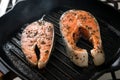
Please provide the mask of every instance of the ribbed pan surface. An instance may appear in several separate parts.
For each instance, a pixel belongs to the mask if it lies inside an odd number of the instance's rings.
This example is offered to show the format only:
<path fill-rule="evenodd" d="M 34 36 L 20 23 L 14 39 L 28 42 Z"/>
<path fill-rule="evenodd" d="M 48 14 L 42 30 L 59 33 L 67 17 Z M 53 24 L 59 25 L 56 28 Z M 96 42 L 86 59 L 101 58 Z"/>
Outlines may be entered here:
<path fill-rule="evenodd" d="M 17 74 L 22 78 L 24 79 L 35 80 L 73 80 L 78 80 L 89 79 L 94 73 L 103 69 L 107 68 L 106 64 L 107 65 L 111 64 L 114 60 L 113 58 L 117 58 L 120 48 L 120 35 L 117 34 L 119 33 L 116 33 L 114 28 L 108 23 L 102 20 L 95 16 L 98 21 L 100 26 L 100 30 L 104 49 L 106 57 L 106 61 L 105 64 L 99 67 L 95 67 L 92 62 L 91 60 L 91 56 L 89 54 L 89 67 L 87 68 L 82 68 L 78 67 L 71 62 L 68 57 L 66 53 L 66 51 L 63 39 L 62 38 L 59 27 L 59 19 L 62 14 L 67 10 L 70 10 L 67 8 L 63 8 L 65 9 L 60 9 L 50 13 L 51 14 L 47 14 L 44 18 L 44 20 L 48 21 L 54 24 L 55 28 L 55 37 L 54 48 L 51 56 L 49 61 L 47 65 L 44 69 L 40 70 L 37 68 L 32 67 L 27 61 L 21 49 L 21 45 L 20 41 L 21 37 L 21 34 L 26 25 L 21 28 L 22 29 L 17 32 L 3 47 L 4 53 L 5 51 L 5 56 L 7 56 L 7 59 L 4 59 L 8 66 Z M 88 42 L 83 39 L 81 39 L 78 43 L 77 42 L 78 46 L 88 49 L 90 49 L 93 47 Z"/>

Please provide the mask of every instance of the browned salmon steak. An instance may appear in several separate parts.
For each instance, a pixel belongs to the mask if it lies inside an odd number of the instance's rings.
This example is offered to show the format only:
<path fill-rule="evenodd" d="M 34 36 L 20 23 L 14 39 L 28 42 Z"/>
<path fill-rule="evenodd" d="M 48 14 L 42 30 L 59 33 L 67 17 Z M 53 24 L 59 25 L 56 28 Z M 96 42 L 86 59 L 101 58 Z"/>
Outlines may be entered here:
<path fill-rule="evenodd" d="M 93 57 L 93 61 L 96 66 L 98 66 L 104 63 L 105 59 L 104 53 L 102 47 L 102 43 L 101 38 L 99 25 L 97 21 L 93 15 L 88 12 L 81 10 L 69 10 L 67 11 L 61 16 L 60 21 L 60 29 L 63 36 L 64 40 L 65 41 L 68 55 L 72 62 L 81 67 L 85 67 L 88 66 L 88 53 L 86 49 L 82 49 L 82 48 L 76 46 L 76 44 L 80 37 L 82 37 L 87 40 L 91 42 L 93 45 L 93 49 L 91 50 L 91 54 Z"/>
<path fill-rule="evenodd" d="M 37 21 L 32 23 L 25 28 L 22 34 L 21 41 L 21 46 L 22 50 L 24 53 L 26 57 L 26 58 L 28 61 L 29 62 L 33 65 L 38 65 L 38 69 L 39 67 L 40 69 L 44 67 L 45 67 L 45 66 L 47 63 L 49 59 L 51 53 L 52 47 L 53 49 L 54 33 L 54 27 L 52 23 L 46 21 L 40 20 L 42 21 Z"/>

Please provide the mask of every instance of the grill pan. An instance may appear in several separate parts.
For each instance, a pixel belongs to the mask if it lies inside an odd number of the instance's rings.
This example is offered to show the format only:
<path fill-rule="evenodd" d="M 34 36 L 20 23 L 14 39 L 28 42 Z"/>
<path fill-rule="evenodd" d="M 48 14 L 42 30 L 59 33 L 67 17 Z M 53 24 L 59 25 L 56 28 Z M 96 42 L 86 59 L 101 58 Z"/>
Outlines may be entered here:
<path fill-rule="evenodd" d="M 92 1 L 86 0 L 63 0 L 59 1 L 55 0 L 37 0 L 35 1 L 31 0 L 27 1 L 28 0 L 17 3 L 16 6 L 2 17 L 0 19 L 0 33 L 1 31 L 0 38 L 1 50 L 0 55 L 2 63 L 6 65 L 8 68 L 14 72 L 20 77 L 25 80 L 80 80 L 89 79 L 93 77 L 98 72 L 104 71 L 105 70 L 110 67 L 119 56 L 120 54 L 120 30 L 119 25 L 120 27 L 120 20 L 119 22 L 120 16 L 120 12 L 111 7 L 96 0 L 90 0 Z M 88 11 L 93 14 L 98 21 L 98 22 L 100 26 L 101 37 L 103 42 L 103 46 L 106 58 L 106 60 L 104 64 L 98 67 L 94 66 L 91 60 L 91 56 L 89 56 L 89 64 L 88 68 L 81 68 L 75 65 L 71 62 L 66 54 L 64 42 L 62 38 L 62 36 L 59 29 L 59 19 L 62 14 L 67 10 L 69 10 L 70 9 L 79 9 Z M 55 27 L 55 42 L 54 49 L 51 56 L 49 61 L 45 68 L 41 70 L 35 67 L 32 67 L 27 61 L 21 49 L 20 42 L 21 34 L 24 28 L 30 23 L 41 18 L 44 14 L 45 15 L 44 20 L 48 21 L 53 23 Z M 88 49 L 91 49 L 92 46 L 87 42 L 82 39 L 78 42 L 78 46 Z"/>

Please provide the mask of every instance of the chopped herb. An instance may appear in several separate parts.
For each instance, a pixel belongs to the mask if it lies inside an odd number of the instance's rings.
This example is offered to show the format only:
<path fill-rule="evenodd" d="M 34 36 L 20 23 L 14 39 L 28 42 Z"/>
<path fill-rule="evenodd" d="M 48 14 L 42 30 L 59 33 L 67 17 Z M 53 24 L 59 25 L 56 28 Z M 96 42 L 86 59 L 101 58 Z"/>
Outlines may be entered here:
<path fill-rule="evenodd" d="M 47 50 L 44 52 L 48 54 L 49 52 L 49 50 Z"/>
<path fill-rule="evenodd" d="M 52 29 L 50 25 L 47 30 L 48 32 L 52 31 Z"/>
<path fill-rule="evenodd" d="M 72 22 L 74 20 L 70 18 L 69 21 L 70 22 Z"/>
<path fill-rule="evenodd" d="M 92 29 L 92 27 L 88 27 L 87 26 L 88 30 Z"/>
<path fill-rule="evenodd" d="M 102 53 L 101 49 L 100 52 L 101 53 Z"/>
<path fill-rule="evenodd" d="M 98 36 L 94 36 L 98 39 L 100 38 Z"/>
<path fill-rule="evenodd" d="M 93 34 L 94 33 L 97 31 L 93 30 Z"/>
<path fill-rule="evenodd" d="M 41 44 L 46 44 L 45 41 L 42 41 Z"/>
<path fill-rule="evenodd" d="M 79 59 L 77 56 L 76 59 Z"/>
<path fill-rule="evenodd" d="M 82 60 L 82 58 L 79 59 Z"/>
<path fill-rule="evenodd" d="M 42 23 L 41 21 L 37 21 L 37 22 L 41 27 Z"/>
<path fill-rule="evenodd" d="M 75 59 L 79 59 L 78 55 L 75 55 Z"/>
<path fill-rule="evenodd" d="M 29 35 L 26 36 L 31 38 L 37 35 L 38 31 L 37 33 L 37 30 L 31 30 L 25 33 Z"/>

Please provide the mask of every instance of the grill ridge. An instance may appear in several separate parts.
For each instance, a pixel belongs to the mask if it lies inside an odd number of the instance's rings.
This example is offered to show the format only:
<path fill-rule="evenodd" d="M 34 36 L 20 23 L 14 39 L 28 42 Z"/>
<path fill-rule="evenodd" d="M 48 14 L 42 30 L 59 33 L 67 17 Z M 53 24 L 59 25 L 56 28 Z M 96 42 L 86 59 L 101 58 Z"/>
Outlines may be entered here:
<path fill-rule="evenodd" d="M 69 59 L 65 51 L 65 45 L 60 31 L 59 24 L 59 19 L 61 15 L 62 15 L 65 10 L 61 10 L 53 12 L 50 14 L 45 16 L 44 19 L 44 20 L 49 21 L 53 23 L 55 27 L 55 43 L 54 50 L 47 65 L 46 66 L 43 70 L 40 70 L 31 66 L 30 65 L 25 58 L 25 57 L 22 51 L 21 50 L 20 39 L 21 41 L 21 34 L 25 27 L 24 25 L 19 32 L 9 41 L 5 44 L 4 49 L 5 52 L 7 56 L 8 56 L 15 66 L 16 67 L 18 67 L 18 70 L 25 75 L 27 75 L 26 77 L 32 78 L 30 79 L 33 80 L 39 78 L 37 79 L 49 80 L 51 78 L 53 80 L 62 80 L 64 77 L 67 80 L 79 80 L 80 77 L 85 77 L 83 78 L 88 79 L 91 76 L 89 75 L 95 74 L 89 71 L 94 70 L 98 69 L 93 66 L 91 67 L 92 63 L 89 68 L 81 68 L 74 65 Z M 119 45 L 110 45 L 109 43 L 113 44 L 112 43 L 114 42 L 114 39 L 112 38 L 115 33 L 110 29 L 107 27 L 109 26 L 107 22 L 104 23 L 104 20 L 102 23 L 101 19 L 97 18 L 100 25 L 100 27 L 103 43 L 104 48 L 106 53 L 112 53 L 105 56 L 112 56 L 117 49 L 117 47 L 120 47 Z M 92 46 L 87 43 L 85 43 L 82 39 L 79 44 L 88 48 L 92 48 Z M 115 36 L 116 43 L 118 42 L 119 44 L 120 36 Z M 20 64 L 17 64 L 17 62 L 23 63 L 22 66 L 19 67 Z M 15 61 L 13 60 L 18 60 L 16 59 L 20 60 L 15 63 Z M 24 66 L 26 70 L 24 72 L 23 70 Z M 109 31 L 113 32 L 111 33 L 113 34 L 109 34 Z M 12 47 L 8 49 L 6 48 L 10 46 Z M 107 61 L 112 60 L 108 58 L 109 59 L 105 62 L 107 63 Z M 115 48 L 111 47 L 113 46 L 117 46 Z M 89 54 L 89 57 L 91 57 L 91 54 Z M 34 79 L 34 77 L 31 77 L 35 75 L 36 75 Z M 85 75 L 89 76 L 86 78 Z M 112 48 L 114 50 L 109 50 Z M 12 57 L 13 59 L 11 59 Z M 105 45 L 106 44 L 108 45 Z M 5 51 L 6 50 L 8 51 Z M 58 75 L 59 74 L 61 75 Z"/>

